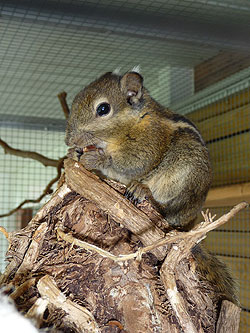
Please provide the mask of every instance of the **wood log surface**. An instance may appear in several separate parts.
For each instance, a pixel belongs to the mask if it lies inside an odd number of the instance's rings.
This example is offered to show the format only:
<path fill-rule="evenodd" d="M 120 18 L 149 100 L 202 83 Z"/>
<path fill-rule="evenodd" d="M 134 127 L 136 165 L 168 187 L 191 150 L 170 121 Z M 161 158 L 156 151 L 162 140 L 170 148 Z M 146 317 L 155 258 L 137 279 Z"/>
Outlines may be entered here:
<path fill-rule="evenodd" d="M 198 332 L 215 333 L 219 311 L 219 304 L 214 304 L 209 293 L 210 287 L 196 275 L 196 265 L 191 254 L 191 248 L 205 237 L 206 233 L 225 222 L 238 211 L 246 207 L 245 203 L 240 204 L 227 214 L 213 222 L 211 217 L 189 232 L 184 233 L 172 230 L 167 223 L 148 202 L 144 202 L 136 207 L 123 196 L 124 186 L 114 182 L 106 182 L 84 169 L 79 163 L 69 159 L 65 161 L 65 182 L 61 181 L 60 186 L 50 199 L 37 213 L 25 228 L 11 233 L 6 233 L 9 243 L 7 256 L 9 263 L 5 271 L 0 277 L 0 286 L 14 300 L 18 310 L 34 320 L 38 328 L 44 328 L 52 332 L 109 332 L 113 333 Z M 237 332 L 238 311 L 234 330 L 227 329 L 227 333 Z M 110 252 L 111 256 L 106 256 L 104 251 Z M 112 255 L 119 259 L 114 261 Z"/>

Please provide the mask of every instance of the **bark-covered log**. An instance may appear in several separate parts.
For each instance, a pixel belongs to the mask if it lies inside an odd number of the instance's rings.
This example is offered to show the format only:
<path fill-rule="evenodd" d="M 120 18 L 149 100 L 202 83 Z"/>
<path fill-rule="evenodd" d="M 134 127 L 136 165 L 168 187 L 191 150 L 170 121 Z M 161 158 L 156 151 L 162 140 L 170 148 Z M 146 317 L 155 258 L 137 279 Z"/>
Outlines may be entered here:
<path fill-rule="evenodd" d="M 112 182 L 108 184 L 83 168 L 79 163 L 68 159 L 65 164 L 66 180 L 23 230 L 7 234 L 10 245 L 7 255 L 9 264 L 0 279 L 0 283 L 14 300 L 19 310 L 36 321 L 38 327 L 54 328 L 63 332 L 125 332 L 129 333 L 164 332 L 215 332 L 216 322 L 219 315 L 217 306 L 209 296 L 209 287 L 196 275 L 195 266 L 190 250 L 211 228 L 211 220 L 189 233 L 181 233 L 173 230 L 166 235 L 164 231 L 170 230 L 166 221 L 146 202 L 136 207 L 119 193 L 125 191 L 123 186 Z M 246 205 L 242 204 L 231 215 Z M 102 250 L 108 251 L 111 255 L 107 255 Z M 120 255 L 129 255 L 126 259 Z"/>
<path fill-rule="evenodd" d="M 240 308 L 234 304 L 226 300 L 225 299 L 222 303 L 221 309 L 216 329 L 216 333 L 220 333 L 237 332 L 238 330 L 240 319 Z"/>

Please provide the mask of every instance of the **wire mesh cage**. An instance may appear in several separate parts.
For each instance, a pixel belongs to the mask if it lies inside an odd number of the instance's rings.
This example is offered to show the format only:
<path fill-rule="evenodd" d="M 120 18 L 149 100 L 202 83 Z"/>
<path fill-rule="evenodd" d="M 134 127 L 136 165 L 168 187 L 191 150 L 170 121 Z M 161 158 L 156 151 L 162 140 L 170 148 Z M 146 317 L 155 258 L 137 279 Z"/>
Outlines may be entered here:
<path fill-rule="evenodd" d="M 40 0 L 2 0 L 0 4 L 0 92 L 0 138 L 16 149 L 38 152 L 52 159 L 58 159 L 67 153 L 64 141 L 65 120 L 57 96 L 62 90 L 66 90 L 70 106 L 75 95 L 85 86 L 103 73 L 119 68 L 124 73 L 139 64 L 147 87 L 153 97 L 162 104 L 179 113 L 184 114 L 195 123 L 201 132 L 209 149 L 214 170 L 213 187 L 221 187 L 234 184 L 248 184 L 250 176 L 249 170 L 250 78 L 250 5 L 248 1 L 158 0 L 102 0 Z M 230 267 L 239 285 L 242 309 L 240 332 L 248 332 L 250 327 L 249 260 L 249 211 L 246 210 L 224 227 L 211 233 L 205 242 L 212 252 L 220 256 Z M 1 147 L 0 172 L 0 214 L 5 214 L 26 199 L 37 199 L 56 172 L 56 168 L 50 166 L 46 167 L 33 160 L 5 154 Z M 41 201 L 25 205 L 14 214 L 0 219 L 0 224 L 10 232 L 23 226 L 48 197 Z M 2 272 L 6 266 L 5 257 L 8 242 L 0 234 L 0 263 Z M 211 207 L 212 211 L 219 215 L 227 211 L 228 204 Z"/>

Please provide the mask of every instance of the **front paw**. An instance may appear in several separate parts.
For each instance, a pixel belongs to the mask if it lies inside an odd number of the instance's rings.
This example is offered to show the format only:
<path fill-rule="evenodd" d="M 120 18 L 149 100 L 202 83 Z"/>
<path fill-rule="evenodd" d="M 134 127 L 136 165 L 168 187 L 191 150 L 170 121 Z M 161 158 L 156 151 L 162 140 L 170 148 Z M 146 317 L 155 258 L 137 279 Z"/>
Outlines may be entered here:
<path fill-rule="evenodd" d="M 80 161 L 80 159 L 83 153 L 83 149 L 81 148 L 76 147 L 68 149 L 67 157 L 71 158 L 77 161 Z"/>
<path fill-rule="evenodd" d="M 88 170 L 99 169 L 103 167 L 105 163 L 105 158 L 106 160 L 104 153 L 99 149 L 94 149 L 96 150 L 92 150 L 84 152 L 83 153 L 79 158 L 79 162 Z"/>
<path fill-rule="evenodd" d="M 145 185 L 141 183 L 137 182 L 133 182 L 126 190 L 125 195 L 125 197 L 135 204 L 139 203 L 146 199 L 150 198 L 151 194 L 151 193 L 148 187 Z"/>

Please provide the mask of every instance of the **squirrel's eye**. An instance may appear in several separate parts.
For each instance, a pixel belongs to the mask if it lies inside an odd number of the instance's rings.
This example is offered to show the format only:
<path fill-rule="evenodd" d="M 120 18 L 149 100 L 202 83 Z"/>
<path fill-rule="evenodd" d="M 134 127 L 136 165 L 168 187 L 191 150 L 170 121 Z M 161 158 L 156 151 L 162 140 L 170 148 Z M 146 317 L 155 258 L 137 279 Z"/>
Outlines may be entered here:
<path fill-rule="evenodd" d="M 110 104 L 106 103 L 102 103 L 97 107 L 96 111 L 99 116 L 103 116 L 108 114 L 109 113 L 111 109 Z"/>

